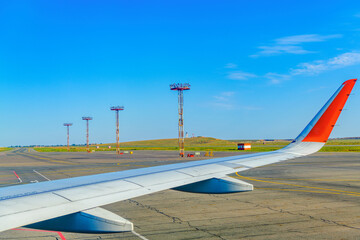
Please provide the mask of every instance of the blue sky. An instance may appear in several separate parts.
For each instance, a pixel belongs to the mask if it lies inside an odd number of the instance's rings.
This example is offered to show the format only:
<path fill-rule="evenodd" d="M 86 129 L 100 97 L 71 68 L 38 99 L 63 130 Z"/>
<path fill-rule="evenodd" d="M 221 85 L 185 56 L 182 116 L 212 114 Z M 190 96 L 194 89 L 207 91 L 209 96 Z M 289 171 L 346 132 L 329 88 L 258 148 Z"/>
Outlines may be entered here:
<path fill-rule="evenodd" d="M 344 80 L 360 76 L 360 1 L 144 1 L 1 1 L 0 6 L 0 93 L 0 145 L 66 144 L 66 129 L 61 125 L 65 122 L 72 122 L 71 133 L 71 143 L 85 143 L 85 122 L 80 119 L 87 114 L 95 119 L 90 124 L 90 142 L 106 143 L 115 141 L 115 114 L 108 109 L 113 105 L 124 105 L 125 109 L 120 115 L 120 141 L 165 138 L 175 138 L 177 134 L 177 94 L 169 90 L 169 84 L 176 82 L 189 82 L 193 88 L 185 94 L 185 130 L 190 134 L 227 139 L 295 138 Z M 354 91 L 331 137 L 360 136 L 360 105 L 359 86 L 355 86 Z"/>

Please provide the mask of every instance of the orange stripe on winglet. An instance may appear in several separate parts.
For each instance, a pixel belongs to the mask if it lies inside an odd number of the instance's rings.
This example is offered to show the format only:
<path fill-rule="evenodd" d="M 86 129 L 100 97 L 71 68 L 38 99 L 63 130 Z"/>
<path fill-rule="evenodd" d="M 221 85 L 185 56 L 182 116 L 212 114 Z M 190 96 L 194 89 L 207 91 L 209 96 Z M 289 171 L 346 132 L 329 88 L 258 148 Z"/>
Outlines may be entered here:
<path fill-rule="evenodd" d="M 329 137 L 334 126 L 350 94 L 357 79 L 351 79 L 344 82 L 342 88 L 338 94 L 314 126 L 306 137 L 301 142 L 326 142 Z"/>

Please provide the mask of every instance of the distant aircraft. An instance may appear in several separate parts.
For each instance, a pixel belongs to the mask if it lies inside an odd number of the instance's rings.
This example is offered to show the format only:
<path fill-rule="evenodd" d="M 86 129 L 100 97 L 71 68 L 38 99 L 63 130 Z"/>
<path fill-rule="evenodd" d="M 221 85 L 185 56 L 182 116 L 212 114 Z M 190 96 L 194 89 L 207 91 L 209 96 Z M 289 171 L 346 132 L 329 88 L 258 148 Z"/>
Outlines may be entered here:
<path fill-rule="evenodd" d="M 295 140 L 285 147 L 276 151 L 189 162 L 94 175 L 14 186 L 5 187 L 0 189 L 0 232 L 21 226 L 38 229 L 84 233 L 107 233 L 133 231 L 133 224 L 127 220 L 113 213 L 99 207 L 108 204 L 168 189 L 198 193 L 210 193 L 214 194 L 244 192 L 254 190 L 251 184 L 226 176 L 230 174 L 261 166 L 308 155 L 316 152 L 324 146 L 354 86 L 356 79 L 352 79 L 344 82 Z"/>

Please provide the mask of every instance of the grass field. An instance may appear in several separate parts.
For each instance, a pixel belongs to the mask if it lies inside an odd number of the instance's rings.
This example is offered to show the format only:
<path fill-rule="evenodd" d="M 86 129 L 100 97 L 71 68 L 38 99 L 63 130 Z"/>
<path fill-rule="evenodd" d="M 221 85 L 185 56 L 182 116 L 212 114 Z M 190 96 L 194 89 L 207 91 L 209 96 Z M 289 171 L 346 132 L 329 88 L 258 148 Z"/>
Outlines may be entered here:
<path fill-rule="evenodd" d="M 12 150 L 12 148 L 2 147 L 0 147 L 0 152 Z"/>
<path fill-rule="evenodd" d="M 207 151 L 211 150 L 216 151 L 237 151 L 237 143 L 251 143 L 252 147 L 250 152 L 260 152 L 277 150 L 285 146 L 290 143 L 290 141 L 284 140 L 267 141 L 259 140 L 224 140 L 207 137 L 198 137 L 194 138 L 185 138 L 185 151 Z M 124 142 L 120 144 L 121 151 L 130 150 L 128 151 L 139 150 L 178 150 L 178 139 L 159 139 L 157 140 L 149 140 L 128 142 Z M 319 151 L 324 152 L 360 152 L 360 139 L 334 139 L 328 141 L 324 147 Z M 116 151 L 116 144 L 113 143 L 109 144 L 90 145 L 90 151 Z M 67 147 L 40 147 L 34 149 L 39 152 L 67 152 Z M 75 146 L 70 148 L 70 152 L 82 152 L 86 151 L 86 146 Z"/>

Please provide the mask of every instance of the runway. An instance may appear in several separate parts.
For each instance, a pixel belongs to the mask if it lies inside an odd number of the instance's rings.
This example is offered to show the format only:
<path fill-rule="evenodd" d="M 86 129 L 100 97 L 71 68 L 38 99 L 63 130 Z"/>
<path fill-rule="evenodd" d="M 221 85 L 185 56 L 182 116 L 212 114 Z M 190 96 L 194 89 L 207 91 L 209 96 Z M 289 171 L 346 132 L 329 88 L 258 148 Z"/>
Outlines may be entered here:
<path fill-rule="evenodd" d="M 21 228 L 0 233 L 0 239 L 140 239 L 290 239 L 357 239 L 360 234 L 360 153 L 318 153 L 313 155 L 237 173 L 231 176 L 253 184 L 255 188 L 254 192 L 220 195 L 187 193 L 169 190 L 105 206 L 105 208 L 133 222 L 136 233 L 125 233 L 98 235 L 51 232 L 47 231 L 29 231 L 29 229 Z M 0 187 L 20 184 L 24 184 L 106 172 L 110 172 L 201 159 L 206 157 L 178 159 L 176 151 L 135 151 L 133 155 L 128 154 L 118 156 L 113 152 L 77 153 L 39 153 L 26 148 L 0 154 Z M 240 154 L 237 152 L 216 152 L 214 157 L 220 157 Z"/>

